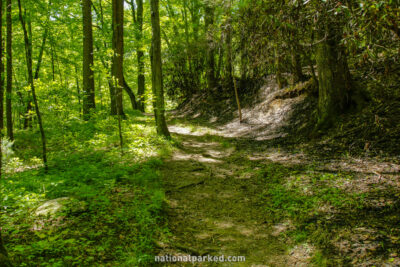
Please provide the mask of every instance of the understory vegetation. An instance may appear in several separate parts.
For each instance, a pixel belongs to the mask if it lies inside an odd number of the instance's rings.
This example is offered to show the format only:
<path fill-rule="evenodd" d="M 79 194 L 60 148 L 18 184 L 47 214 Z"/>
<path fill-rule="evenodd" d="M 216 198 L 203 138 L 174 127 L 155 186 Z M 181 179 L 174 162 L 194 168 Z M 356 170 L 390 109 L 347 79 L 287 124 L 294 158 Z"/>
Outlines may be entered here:
<path fill-rule="evenodd" d="M 40 159 L 40 146 L 31 142 L 29 132 L 23 131 L 16 133 L 15 153 L 10 149 L 5 152 L 10 155 L 5 163 L 5 173 L 0 185 L 3 206 L 2 223 L 4 239 L 13 263 L 18 266 L 85 266 L 99 264 L 134 266 L 140 264 L 144 265 L 154 258 L 154 240 L 167 233 L 168 229 L 164 228 L 165 220 L 162 214 L 162 206 L 164 195 L 159 169 L 162 164 L 161 158 L 168 156 L 172 148 L 171 144 L 161 137 L 156 136 L 154 128 L 148 125 L 153 119 L 136 113 L 130 115 L 135 119 L 128 119 L 123 122 L 125 147 L 122 152 L 119 147 L 118 135 L 112 126 L 116 119 L 100 114 L 88 122 L 78 119 L 69 125 L 60 125 L 56 122 L 52 125 L 54 134 L 49 136 L 49 150 L 50 170 L 46 174 L 41 167 L 43 164 Z M 23 148 L 23 153 L 17 153 Z"/>

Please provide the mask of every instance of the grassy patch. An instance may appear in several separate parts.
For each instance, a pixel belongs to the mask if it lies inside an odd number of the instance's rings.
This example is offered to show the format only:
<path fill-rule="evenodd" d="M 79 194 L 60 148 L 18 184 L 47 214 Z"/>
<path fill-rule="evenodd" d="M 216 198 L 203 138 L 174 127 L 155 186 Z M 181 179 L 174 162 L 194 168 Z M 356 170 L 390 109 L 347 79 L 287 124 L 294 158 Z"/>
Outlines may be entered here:
<path fill-rule="evenodd" d="M 383 200 L 382 191 L 377 194 L 376 189 L 366 193 L 344 190 L 340 185 L 343 180 L 352 181 L 354 178 L 352 173 L 326 173 L 314 171 L 311 167 L 286 167 L 279 164 L 271 163 L 262 167 L 258 172 L 258 176 L 264 187 L 260 199 L 269 218 L 275 223 L 290 220 L 294 227 L 284 234 L 296 243 L 310 242 L 319 248 L 312 261 L 319 266 L 324 266 L 328 263 L 347 264 L 353 263 L 354 258 L 349 255 L 359 255 L 360 260 L 381 258 L 393 253 L 398 253 L 397 245 L 399 232 L 395 230 L 399 219 L 396 204 L 383 207 L 371 207 L 371 200 Z M 338 256 L 339 243 L 363 247 L 364 241 L 366 245 L 366 253 L 359 254 L 358 250 L 351 247 L 342 255 Z M 385 196 L 386 201 L 391 198 Z"/>
<path fill-rule="evenodd" d="M 168 154 L 172 147 L 170 143 L 155 134 L 151 119 L 144 117 L 134 117 L 123 122 L 125 144 L 122 156 L 119 149 L 115 118 L 95 118 L 86 123 L 78 119 L 69 125 L 65 131 L 51 131 L 54 135 L 50 137 L 50 170 L 46 175 L 42 170 L 38 159 L 40 148 L 33 144 L 26 131 L 17 133 L 16 153 L 7 166 L 19 162 L 18 168 L 10 168 L 6 176 L 0 183 L 0 189 L 3 209 L 1 216 L 3 237 L 11 258 L 17 266 L 90 266 L 101 264 L 108 266 L 122 265 L 131 266 L 145 265 L 154 257 L 154 240 L 168 232 L 163 222 L 162 209 L 164 194 L 158 170 L 163 163 L 160 158 Z M 54 214 L 37 215 L 37 209 L 47 201 L 63 199 L 62 207 Z M 50 125 L 54 127 L 64 127 L 65 125 Z"/>

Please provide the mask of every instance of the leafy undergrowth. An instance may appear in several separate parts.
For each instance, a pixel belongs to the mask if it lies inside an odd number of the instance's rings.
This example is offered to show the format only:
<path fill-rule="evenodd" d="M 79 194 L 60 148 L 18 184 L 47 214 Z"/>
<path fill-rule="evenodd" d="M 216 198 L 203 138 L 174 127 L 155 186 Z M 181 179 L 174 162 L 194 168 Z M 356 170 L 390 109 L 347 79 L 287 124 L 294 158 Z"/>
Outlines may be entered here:
<path fill-rule="evenodd" d="M 353 112 L 345 114 L 338 118 L 337 124 L 319 139 L 314 140 L 311 151 L 322 151 L 326 154 L 328 150 L 333 154 L 357 155 L 364 154 L 370 156 L 378 157 L 395 156 L 399 159 L 400 144 L 398 141 L 400 137 L 400 129 L 398 119 L 400 116 L 400 103 L 398 99 L 391 100 L 375 100 L 362 110 L 357 112 Z"/>
<path fill-rule="evenodd" d="M 347 190 L 343 185 L 347 182 L 358 183 L 354 173 L 330 173 L 315 171 L 312 166 L 288 167 L 278 164 L 272 163 L 263 166 L 258 172 L 259 178 L 265 188 L 259 199 L 265 207 L 265 211 L 269 218 L 273 218 L 274 223 L 289 222 L 288 230 L 281 234 L 300 244 L 306 242 L 314 245 L 319 249 L 314 255 L 313 262 L 318 266 L 378 266 L 382 264 L 399 263 L 400 233 L 398 226 L 400 222 L 399 210 L 400 206 L 398 199 L 400 191 L 394 188 L 375 188 L 362 193 L 355 190 Z"/>
<path fill-rule="evenodd" d="M 16 154 L 9 159 L 5 168 L 7 172 L 0 183 L 2 206 L 1 222 L 4 241 L 13 262 L 18 266 L 91 266 L 99 264 L 103 266 L 131 266 L 146 265 L 154 254 L 154 241 L 160 234 L 164 236 L 169 232 L 164 225 L 164 219 L 161 211 L 164 194 L 158 171 L 162 164 L 161 158 L 169 154 L 172 147 L 169 142 L 158 137 L 152 126 L 152 119 L 133 114 L 123 122 L 124 149 L 121 155 L 115 118 L 107 118 L 104 113 L 87 123 L 77 118 L 66 123 L 55 122 L 48 126 L 54 134 L 49 136 L 49 152 L 50 171 L 45 175 L 41 166 L 38 142 L 32 142 L 32 131 L 21 131 L 17 133 L 15 148 Z"/>

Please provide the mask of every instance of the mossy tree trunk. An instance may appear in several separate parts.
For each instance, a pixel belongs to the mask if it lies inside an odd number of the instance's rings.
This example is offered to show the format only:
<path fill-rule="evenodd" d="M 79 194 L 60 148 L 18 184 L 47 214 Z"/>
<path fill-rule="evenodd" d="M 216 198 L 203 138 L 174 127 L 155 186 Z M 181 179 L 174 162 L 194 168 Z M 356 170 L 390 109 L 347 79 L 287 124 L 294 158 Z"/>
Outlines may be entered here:
<path fill-rule="evenodd" d="M 165 116 L 164 94 L 163 85 L 162 71 L 161 48 L 160 24 L 159 13 L 159 0 L 150 0 L 151 10 L 152 34 L 151 64 L 152 66 L 152 82 L 153 94 L 155 98 L 154 105 L 154 110 L 156 123 L 157 133 L 166 137 L 170 139 L 170 134 L 166 123 Z"/>
<path fill-rule="evenodd" d="M 342 36 L 341 25 L 338 23 L 333 23 L 330 21 L 324 20 L 317 32 L 318 42 L 316 49 L 316 58 L 318 77 L 319 88 L 318 111 L 318 116 L 317 129 L 322 129 L 330 127 L 341 113 L 348 107 L 350 90 L 351 88 L 351 76 L 348 67 L 344 48 L 339 44 Z"/>

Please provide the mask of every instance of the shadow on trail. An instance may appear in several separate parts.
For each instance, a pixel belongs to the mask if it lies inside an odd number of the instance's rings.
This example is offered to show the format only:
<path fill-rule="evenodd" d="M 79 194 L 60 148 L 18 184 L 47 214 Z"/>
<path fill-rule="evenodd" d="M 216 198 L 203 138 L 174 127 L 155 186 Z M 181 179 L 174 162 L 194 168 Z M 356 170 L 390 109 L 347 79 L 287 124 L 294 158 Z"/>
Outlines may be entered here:
<path fill-rule="evenodd" d="M 398 261 L 389 257 L 397 252 L 399 232 L 395 227 L 399 222 L 399 202 L 396 196 L 400 192 L 396 165 L 368 160 L 352 161 L 348 159 L 311 158 L 304 152 L 285 147 L 276 147 L 277 142 L 224 137 L 219 135 L 192 131 L 187 127 L 171 126 L 170 130 L 180 143 L 179 148 L 165 164 L 162 170 L 167 196 L 167 211 L 172 237 L 169 244 L 165 245 L 159 255 L 205 255 L 246 256 L 246 262 L 233 266 L 308 266 L 312 263 L 319 265 L 327 262 L 342 265 L 382 264 L 388 261 Z M 195 266 L 232 266 L 205 262 Z M 379 175 L 376 170 L 388 174 Z"/>

